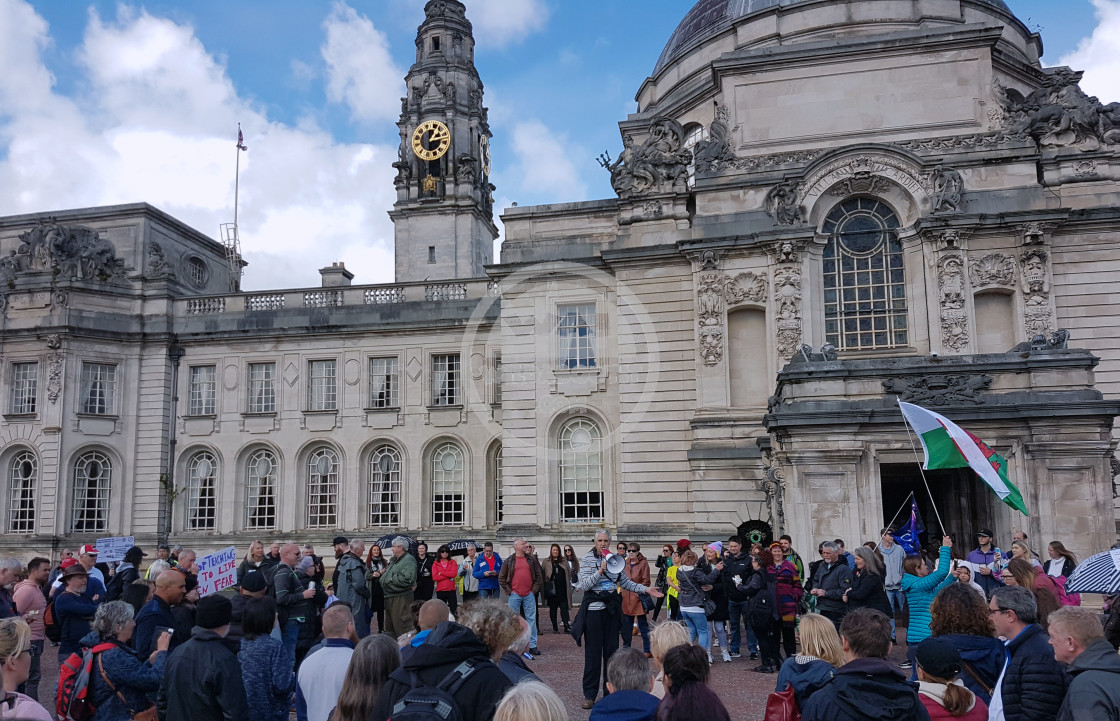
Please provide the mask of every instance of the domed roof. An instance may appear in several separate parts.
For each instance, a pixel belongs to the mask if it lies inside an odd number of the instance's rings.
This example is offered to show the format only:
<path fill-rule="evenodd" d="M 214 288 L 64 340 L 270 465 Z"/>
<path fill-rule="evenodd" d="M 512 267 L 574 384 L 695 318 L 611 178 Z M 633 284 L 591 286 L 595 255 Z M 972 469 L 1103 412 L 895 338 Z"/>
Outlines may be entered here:
<path fill-rule="evenodd" d="M 685 16 L 669 39 L 662 52 L 655 67 L 654 74 L 703 40 L 718 34 L 731 26 L 739 19 L 779 6 L 787 7 L 812 0 L 699 0 Z M 1003 0 L 975 0 L 978 2 L 998 8 L 1009 14 L 1013 13 Z"/>

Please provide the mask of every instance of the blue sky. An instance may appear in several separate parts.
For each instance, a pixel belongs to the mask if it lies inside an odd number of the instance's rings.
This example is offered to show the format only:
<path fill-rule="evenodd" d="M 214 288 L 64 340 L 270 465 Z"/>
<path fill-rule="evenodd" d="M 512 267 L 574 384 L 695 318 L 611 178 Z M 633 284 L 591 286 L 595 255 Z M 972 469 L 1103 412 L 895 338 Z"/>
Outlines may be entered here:
<path fill-rule="evenodd" d="M 403 74 L 414 58 L 414 33 L 423 16 L 423 0 L 349 0 L 347 4 L 290 0 L 101 2 L 0 0 L 0 59 L 10 79 L 0 81 L 0 175 L 0 214 L 147 200 L 212 235 L 232 211 L 232 146 L 238 120 L 244 124 L 249 153 L 242 158 L 242 237 L 250 263 L 246 287 L 308 286 L 318 281 L 309 269 L 342 259 L 358 274 L 355 282 L 389 282 L 392 231 L 384 212 L 392 204 L 391 181 Z M 692 3 L 685 0 L 468 0 L 468 15 L 476 26 L 478 68 L 484 82 L 494 137 L 494 177 L 499 205 L 568 201 L 611 196 L 607 175 L 594 160 L 598 153 L 620 147 L 617 124 L 633 106 L 634 93 L 653 66 L 664 43 Z M 1079 50 L 1087 90 L 1118 101 L 1114 65 L 1120 29 L 1120 0 L 1008 0 L 1017 15 L 1045 38 L 1045 64 L 1055 64 Z"/>

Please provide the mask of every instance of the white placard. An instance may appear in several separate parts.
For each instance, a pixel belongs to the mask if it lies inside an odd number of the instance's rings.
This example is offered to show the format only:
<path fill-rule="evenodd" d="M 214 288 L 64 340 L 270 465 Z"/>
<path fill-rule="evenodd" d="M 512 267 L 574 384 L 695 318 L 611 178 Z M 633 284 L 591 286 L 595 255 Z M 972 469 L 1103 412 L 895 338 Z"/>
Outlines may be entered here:
<path fill-rule="evenodd" d="M 98 550 L 97 562 L 110 562 L 123 561 L 126 552 L 135 545 L 133 536 L 115 537 L 98 538 L 96 541 L 96 547 Z"/>
<path fill-rule="evenodd" d="M 235 547 L 231 546 L 197 559 L 198 581 L 198 587 L 200 598 L 210 595 L 236 584 L 236 571 L 237 563 Z"/>

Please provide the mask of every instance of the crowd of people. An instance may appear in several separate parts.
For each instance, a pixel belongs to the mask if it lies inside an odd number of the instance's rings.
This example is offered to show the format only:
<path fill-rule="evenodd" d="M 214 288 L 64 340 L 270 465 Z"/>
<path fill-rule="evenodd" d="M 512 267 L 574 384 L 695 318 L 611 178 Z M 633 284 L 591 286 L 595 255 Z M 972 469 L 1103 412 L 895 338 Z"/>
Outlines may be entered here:
<path fill-rule="evenodd" d="M 842 539 L 824 541 L 808 565 L 785 535 L 768 546 L 734 537 L 702 544 L 683 539 L 662 546 L 651 564 L 637 542 L 615 544 L 602 528 L 586 552 L 552 543 L 543 560 L 530 542 L 518 537 L 504 560 L 491 543 L 465 546 L 461 560 L 444 544 L 434 552 L 402 535 L 383 548 L 340 536 L 334 539 L 333 572 L 310 545 L 253 542 L 237 570 L 235 593 L 200 597 L 195 552 L 162 544 L 144 569 L 145 551 L 131 547 L 118 565 L 98 563 L 98 548 L 63 549 L 60 559 L 0 559 L 0 664 L 6 697 L 0 718 L 52 719 L 39 700 L 44 644 L 57 644 L 60 667 L 91 658 L 87 695 L 95 721 L 152 720 L 288 719 L 293 710 L 300 721 L 384 721 L 438 702 L 455 705 L 462 720 L 558 721 L 569 717 L 558 695 L 532 671 L 545 605 L 553 632 L 569 634 L 583 649 L 582 697 L 593 721 L 717 721 L 731 717 L 710 684 L 711 666 L 750 656 L 757 674 L 777 674 L 768 709 L 796 709 L 803 719 L 1120 720 L 1120 598 L 1106 608 L 1107 621 L 1065 589 L 1078 560 L 1058 541 L 1048 544 L 1046 563 L 1035 556 L 1024 533 L 1016 533 L 1007 554 L 994 545 L 991 530 L 979 529 L 976 546 L 964 555 L 948 535 L 926 553 L 907 553 L 886 528 L 879 539 L 848 551 Z M 906 660 L 888 660 L 901 626 L 905 628 Z"/>

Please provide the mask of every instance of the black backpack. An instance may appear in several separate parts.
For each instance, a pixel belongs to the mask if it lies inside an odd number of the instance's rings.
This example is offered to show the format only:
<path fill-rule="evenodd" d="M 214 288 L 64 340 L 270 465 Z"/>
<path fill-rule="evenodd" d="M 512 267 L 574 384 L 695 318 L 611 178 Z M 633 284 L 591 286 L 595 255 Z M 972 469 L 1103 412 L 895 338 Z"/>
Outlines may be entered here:
<path fill-rule="evenodd" d="M 473 674 L 477 667 L 475 661 L 467 660 L 461 663 L 441 680 L 437 686 L 427 686 L 416 672 L 410 672 L 411 688 L 393 707 L 389 721 L 462 721 L 462 715 L 457 702 L 454 697 L 467 679 Z"/>
<path fill-rule="evenodd" d="M 748 611 L 750 622 L 753 626 L 762 627 L 770 625 L 777 617 L 776 583 L 766 570 L 757 572 L 763 575 L 763 586 L 750 601 Z"/>

